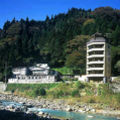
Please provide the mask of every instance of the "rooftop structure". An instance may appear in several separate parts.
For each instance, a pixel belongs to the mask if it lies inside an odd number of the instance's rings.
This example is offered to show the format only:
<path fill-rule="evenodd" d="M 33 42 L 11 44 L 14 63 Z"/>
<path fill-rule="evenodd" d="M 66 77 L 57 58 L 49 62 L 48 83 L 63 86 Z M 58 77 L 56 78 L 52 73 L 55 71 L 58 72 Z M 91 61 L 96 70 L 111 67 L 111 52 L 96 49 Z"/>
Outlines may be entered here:
<path fill-rule="evenodd" d="M 26 75 L 27 73 L 27 68 L 25 67 L 22 67 L 18 68 L 14 68 L 12 71 L 13 75 Z"/>
<path fill-rule="evenodd" d="M 111 59 L 110 50 L 110 46 L 107 42 L 106 40 L 107 40 L 106 38 L 99 33 L 97 33 L 93 35 L 89 42 L 87 42 L 87 53 L 86 57 L 87 55 L 86 71 L 87 77 L 87 81 L 97 81 L 105 83 L 110 81 L 111 71 Z"/>
<path fill-rule="evenodd" d="M 30 70 L 32 71 L 33 75 L 48 75 L 49 74 L 50 66 L 49 68 L 48 64 L 36 64 L 36 66 L 29 67 Z"/>

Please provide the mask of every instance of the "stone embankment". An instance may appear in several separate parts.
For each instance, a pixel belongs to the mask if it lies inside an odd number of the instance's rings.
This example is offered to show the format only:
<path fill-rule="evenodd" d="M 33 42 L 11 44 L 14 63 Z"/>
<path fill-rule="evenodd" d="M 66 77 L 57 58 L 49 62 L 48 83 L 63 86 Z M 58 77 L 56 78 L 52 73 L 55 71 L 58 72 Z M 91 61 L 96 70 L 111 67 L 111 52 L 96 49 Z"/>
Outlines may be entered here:
<path fill-rule="evenodd" d="M 0 94 L 0 100 L 7 100 L 17 102 L 23 104 L 23 107 L 25 108 L 20 108 L 26 111 L 24 112 L 29 113 L 32 111 L 28 111 L 27 108 L 33 107 L 33 106 L 41 109 L 44 108 L 56 110 L 60 110 L 69 111 L 69 112 L 71 111 L 83 113 L 95 113 L 95 114 L 97 113 L 106 115 L 117 116 L 117 117 L 120 116 L 120 111 L 115 109 L 116 108 L 111 108 L 108 106 L 104 107 L 104 109 L 99 109 L 96 107 L 97 105 L 101 106 L 104 104 L 99 105 L 101 104 L 87 104 L 83 103 L 83 104 L 78 103 L 71 105 L 70 105 L 63 100 L 53 100 L 39 99 L 41 100 L 35 99 L 30 99 L 22 97 L 17 96 L 10 94 L 8 95 L 4 94 Z M 50 115 L 48 115 L 44 114 L 46 113 L 40 112 L 36 114 L 39 115 L 43 115 L 43 117 L 47 117 L 48 116 L 49 119 L 50 117 Z M 17 110 L 16 108 L 15 112 Z"/>
<path fill-rule="evenodd" d="M 111 90 L 115 93 L 120 93 L 120 82 L 115 82 L 111 84 L 109 85 L 111 86 L 109 86 Z"/>

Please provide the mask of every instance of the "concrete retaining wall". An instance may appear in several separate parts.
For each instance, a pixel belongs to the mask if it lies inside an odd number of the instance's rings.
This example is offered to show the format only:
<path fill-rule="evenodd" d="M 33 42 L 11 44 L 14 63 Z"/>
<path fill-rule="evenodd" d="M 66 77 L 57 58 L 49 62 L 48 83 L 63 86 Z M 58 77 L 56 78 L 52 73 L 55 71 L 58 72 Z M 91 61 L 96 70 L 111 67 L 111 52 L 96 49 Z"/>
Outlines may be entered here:
<path fill-rule="evenodd" d="M 82 75 L 82 76 L 77 75 L 73 77 L 76 78 L 80 81 L 85 82 L 86 82 L 87 76 L 86 75 Z"/>
<path fill-rule="evenodd" d="M 0 92 L 4 92 L 6 90 L 7 84 L 6 84 L 2 82 L 0 82 Z"/>

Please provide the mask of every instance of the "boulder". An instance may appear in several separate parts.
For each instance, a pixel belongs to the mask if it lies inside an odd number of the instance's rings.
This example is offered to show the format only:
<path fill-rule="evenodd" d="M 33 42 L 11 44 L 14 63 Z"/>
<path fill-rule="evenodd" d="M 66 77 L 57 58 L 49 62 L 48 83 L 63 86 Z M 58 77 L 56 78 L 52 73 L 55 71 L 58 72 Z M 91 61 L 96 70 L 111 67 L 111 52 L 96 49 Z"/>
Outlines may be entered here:
<path fill-rule="evenodd" d="M 91 109 L 91 112 L 96 112 L 96 110 L 95 109 Z"/>
<path fill-rule="evenodd" d="M 79 109 L 78 112 L 85 113 L 85 111 L 81 109 Z"/>
<path fill-rule="evenodd" d="M 37 114 L 40 115 L 44 115 L 44 112 L 41 111 Z"/>
<path fill-rule="evenodd" d="M 71 110 L 72 112 L 72 108 L 68 107 L 67 109 L 66 107 L 66 111 L 70 112 Z"/>

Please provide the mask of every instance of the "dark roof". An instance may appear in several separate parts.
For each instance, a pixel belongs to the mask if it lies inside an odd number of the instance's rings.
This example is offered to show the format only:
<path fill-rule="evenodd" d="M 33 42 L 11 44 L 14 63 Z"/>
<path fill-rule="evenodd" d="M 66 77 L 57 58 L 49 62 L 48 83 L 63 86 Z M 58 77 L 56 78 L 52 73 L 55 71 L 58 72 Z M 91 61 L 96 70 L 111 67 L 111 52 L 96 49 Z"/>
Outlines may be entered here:
<path fill-rule="evenodd" d="M 107 42 L 107 38 L 105 37 L 106 36 L 101 33 L 97 32 L 96 33 L 92 35 L 90 41 L 87 42 L 87 44 L 91 43 L 92 42 Z"/>
<path fill-rule="evenodd" d="M 97 37 L 106 37 L 101 33 L 97 32 L 93 34 L 92 37 L 96 38 Z"/>

